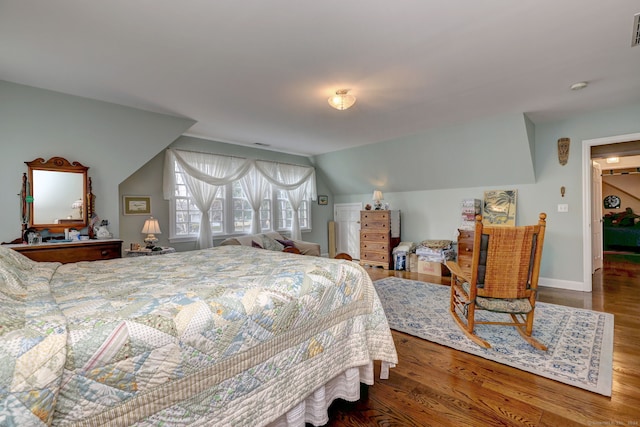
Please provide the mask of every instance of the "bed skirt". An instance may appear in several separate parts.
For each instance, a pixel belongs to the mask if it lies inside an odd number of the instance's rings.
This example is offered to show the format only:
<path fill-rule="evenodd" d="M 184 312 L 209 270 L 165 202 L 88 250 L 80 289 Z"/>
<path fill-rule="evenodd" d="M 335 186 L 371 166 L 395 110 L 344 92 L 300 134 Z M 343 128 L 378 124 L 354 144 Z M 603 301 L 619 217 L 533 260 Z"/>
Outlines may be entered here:
<path fill-rule="evenodd" d="M 268 425 L 268 427 L 304 427 L 306 422 L 316 426 L 320 426 L 325 424 L 329 421 L 328 414 L 328 409 L 332 402 L 337 399 L 342 399 L 353 402 L 360 399 L 360 382 L 369 385 L 373 385 L 374 381 L 373 361 L 368 364 L 358 367 L 350 368 L 335 377 L 327 383 L 316 390 L 293 408 Z M 388 370 L 390 364 L 383 362 L 381 379 Z"/>

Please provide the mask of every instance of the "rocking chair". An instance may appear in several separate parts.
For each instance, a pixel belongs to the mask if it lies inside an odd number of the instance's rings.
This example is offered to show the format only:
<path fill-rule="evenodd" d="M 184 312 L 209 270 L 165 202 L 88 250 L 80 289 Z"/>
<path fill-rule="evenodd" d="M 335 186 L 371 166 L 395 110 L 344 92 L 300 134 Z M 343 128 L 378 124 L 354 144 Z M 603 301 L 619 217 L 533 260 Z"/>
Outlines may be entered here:
<path fill-rule="evenodd" d="M 532 332 L 540 265 L 546 224 L 546 213 L 540 213 L 538 225 L 513 227 L 507 226 L 483 226 L 481 215 L 476 217 L 471 276 L 467 278 L 457 263 L 449 261 L 447 265 L 451 271 L 451 290 L 450 311 L 455 321 L 466 335 L 481 347 L 491 348 L 489 343 L 475 334 L 474 330 L 475 324 L 485 324 L 515 326 L 520 335 L 531 345 L 546 352 L 547 347 L 532 337 Z M 510 314 L 512 322 L 486 321 L 475 320 L 476 310 L 485 310 Z"/>

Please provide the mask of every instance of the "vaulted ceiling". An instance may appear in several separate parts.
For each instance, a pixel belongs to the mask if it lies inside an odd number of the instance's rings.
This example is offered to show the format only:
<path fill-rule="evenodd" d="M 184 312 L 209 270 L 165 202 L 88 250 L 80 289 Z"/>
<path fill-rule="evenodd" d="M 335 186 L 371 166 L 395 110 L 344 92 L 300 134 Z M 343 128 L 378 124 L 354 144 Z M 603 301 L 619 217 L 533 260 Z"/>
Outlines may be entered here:
<path fill-rule="evenodd" d="M 156 1 L 12 0 L 0 2 L 0 79 L 197 120 L 188 134 L 241 145 L 263 144 L 274 150 L 311 155 L 408 136 L 439 126 L 452 125 L 504 113 L 523 112 L 536 124 L 594 109 L 640 101 L 640 47 L 631 47 L 634 14 L 640 13 L 638 0 L 482 0 L 443 1 L 439 0 L 331 0 Z M 338 89 L 347 88 L 358 98 L 354 107 L 343 112 L 329 108 L 327 98 Z M 579 81 L 589 82 L 588 88 L 572 92 L 568 86 Z"/>

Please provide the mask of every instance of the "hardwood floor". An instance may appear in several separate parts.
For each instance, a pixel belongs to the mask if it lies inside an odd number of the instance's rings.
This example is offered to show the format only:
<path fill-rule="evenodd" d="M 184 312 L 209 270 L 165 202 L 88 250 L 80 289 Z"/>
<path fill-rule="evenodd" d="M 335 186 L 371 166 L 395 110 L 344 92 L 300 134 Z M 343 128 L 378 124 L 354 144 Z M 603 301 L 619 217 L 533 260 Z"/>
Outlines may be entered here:
<path fill-rule="evenodd" d="M 375 385 L 365 388 L 361 400 L 354 403 L 339 401 L 332 406 L 328 426 L 607 426 L 640 426 L 640 315 L 640 264 L 611 262 L 605 259 L 605 270 L 595 273 L 593 293 L 586 293 L 543 288 L 539 294 L 539 301 L 614 313 L 613 396 L 608 397 L 566 385 L 398 332 L 393 331 L 400 363 L 391 370 L 389 380 L 376 380 Z M 436 283 L 448 283 L 448 277 L 436 277 L 375 268 L 367 269 L 373 281 L 388 276 L 394 276 Z"/>

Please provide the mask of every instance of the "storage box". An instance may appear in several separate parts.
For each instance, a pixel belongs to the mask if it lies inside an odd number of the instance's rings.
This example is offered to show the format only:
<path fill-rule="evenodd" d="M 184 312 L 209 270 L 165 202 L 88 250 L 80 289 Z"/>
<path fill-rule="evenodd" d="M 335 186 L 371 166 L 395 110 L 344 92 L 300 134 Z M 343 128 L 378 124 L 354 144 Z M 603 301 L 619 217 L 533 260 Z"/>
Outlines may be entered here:
<path fill-rule="evenodd" d="M 450 275 L 449 269 L 443 263 L 437 262 L 433 262 L 425 261 L 418 259 L 417 266 L 417 272 L 422 274 L 426 274 L 434 276 L 446 276 Z"/>
<path fill-rule="evenodd" d="M 418 258 L 417 254 L 413 253 L 410 253 L 407 257 L 406 266 L 408 271 L 411 272 L 417 272 L 418 266 Z"/>

